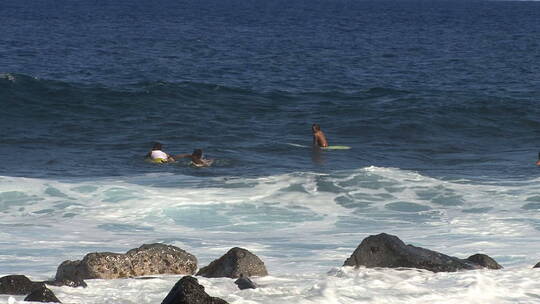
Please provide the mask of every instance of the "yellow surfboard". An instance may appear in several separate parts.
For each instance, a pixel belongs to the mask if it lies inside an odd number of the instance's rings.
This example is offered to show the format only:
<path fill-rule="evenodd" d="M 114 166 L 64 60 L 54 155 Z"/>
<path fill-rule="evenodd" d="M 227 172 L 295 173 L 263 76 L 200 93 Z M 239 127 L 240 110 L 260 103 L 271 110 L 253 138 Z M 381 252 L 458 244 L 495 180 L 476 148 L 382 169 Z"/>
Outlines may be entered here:
<path fill-rule="evenodd" d="M 336 146 L 321 147 L 321 149 L 328 150 L 346 150 L 351 149 L 351 147 L 342 145 L 334 145 Z"/>

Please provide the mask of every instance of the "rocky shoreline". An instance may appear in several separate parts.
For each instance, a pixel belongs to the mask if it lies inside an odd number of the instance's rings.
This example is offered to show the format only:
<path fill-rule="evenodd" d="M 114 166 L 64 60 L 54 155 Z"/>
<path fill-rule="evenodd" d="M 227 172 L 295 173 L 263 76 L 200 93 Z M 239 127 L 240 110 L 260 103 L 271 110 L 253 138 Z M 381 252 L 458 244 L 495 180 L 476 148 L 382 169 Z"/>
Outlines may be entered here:
<path fill-rule="evenodd" d="M 11 275 L 0 278 L 0 294 L 13 295 L 26 295 L 24 301 L 62 303 L 46 285 L 87 288 L 84 280 L 93 279 L 106 279 L 129 278 L 151 275 L 174 274 L 182 276 L 163 300 L 161 304 L 225 304 L 225 300 L 208 295 L 203 287 L 193 275 L 211 278 L 225 277 L 234 279 L 239 289 L 258 288 L 249 278 L 267 276 L 268 272 L 262 260 L 247 249 L 235 247 L 208 265 L 199 269 L 197 257 L 175 246 L 156 243 L 142 245 L 123 254 L 107 252 L 96 252 L 85 255 L 82 260 L 65 261 L 60 264 L 53 281 L 34 282 L 23 275 Z M 382 233 L 377 235 L 372 235 L 364 239 L 344 262 L 343 266 L 374 268 L 383 268 L 422 269 L 434 272 L 453 272 L 486 268 L 495 270 L 504 268 L 492 258 L 484 254 L 477 253 L 465 259 L 450 256 L 424 248 L 406 244 L 396 236 Z M 540 269 L 540 262 L 532 267 Z"/>

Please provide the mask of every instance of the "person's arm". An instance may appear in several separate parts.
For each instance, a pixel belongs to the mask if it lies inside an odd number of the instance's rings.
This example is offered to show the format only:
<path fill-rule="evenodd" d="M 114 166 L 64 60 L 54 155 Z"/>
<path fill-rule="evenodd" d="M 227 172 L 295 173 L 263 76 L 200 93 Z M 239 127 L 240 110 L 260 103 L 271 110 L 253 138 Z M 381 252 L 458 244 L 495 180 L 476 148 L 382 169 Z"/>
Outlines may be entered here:
<path fill-rule="evenodd" d="M 169 162 L 174 162 L 176 161 L 175 157 L 174 157 L 171 155 L 166 153 L 168 163 Z"/>
<path fill-rule="evenodd" d="M 193 156 L 190 154 L 177 154 L 179 155 L 170 156 L 173 157 L 174 159 L 185 158 L 190 158 Z"/>
<path fill-rule="evenodd" d="M 313 134 L 313 145 L 319 146 L 320 148 L 321 144 L 321 137 L 320 139 L 321 133 L 319 132 L 317 132 Z"/>

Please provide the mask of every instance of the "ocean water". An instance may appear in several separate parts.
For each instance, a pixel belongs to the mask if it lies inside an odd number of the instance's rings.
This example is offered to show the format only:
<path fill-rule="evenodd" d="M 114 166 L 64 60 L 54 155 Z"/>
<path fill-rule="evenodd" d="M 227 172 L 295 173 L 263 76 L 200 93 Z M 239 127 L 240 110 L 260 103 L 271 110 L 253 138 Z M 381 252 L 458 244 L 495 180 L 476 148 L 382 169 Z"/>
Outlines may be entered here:
<path fill-rule="evenodd" d="M 124 252 L 146 243 L 159 242 L 178 246 L 197 256 L 201 268 L 235 246 L 245 247 L 263 259 L 271 276 L 253 279 L 261 289 L 239 291 L 230 279 L 199 279 L 209 293 L 236 304 L 277 303 L 534 303 L 540 302 L 540 271 L 531 269 L 540 259 L 540 170 L 535 164 L 540 148 L 540 3 L 532 1 L 474 1 L 366 0 L 264 1 L 258 0 L 204 1 L 53 1 L 3 0 L 0 9 L 0 275 L 24 274 L 35 280 L 51 279 L 61 261 L 80 259 L 87 253 L 98 251 Z M 419 270 L 355 269 L 340 266 L 366 236 L 383 232 L 394 234 L 409 243 L 463 258 L 479 252 L 488 254 L 506 268 L 499 271 L 482 270 L 439 274 Z M 160 303 L 179 276 L 159 276 L 154 279 L 88 280 L 89 288 L 50 287 L 63 303 Z M 209 168 L 193 168 L 186 162 L 158 165 L 143 161 L 154 141 L 162 142 L 170 154 L 188 153 L 199 147 L 216 162 Z M 319 151 L 311 149 L 311 124 L 319 122 L 331 145 L 348 145 L 350 150 Z M 0 303 L 23 303 L 23 297 L 0 295 Z"/>

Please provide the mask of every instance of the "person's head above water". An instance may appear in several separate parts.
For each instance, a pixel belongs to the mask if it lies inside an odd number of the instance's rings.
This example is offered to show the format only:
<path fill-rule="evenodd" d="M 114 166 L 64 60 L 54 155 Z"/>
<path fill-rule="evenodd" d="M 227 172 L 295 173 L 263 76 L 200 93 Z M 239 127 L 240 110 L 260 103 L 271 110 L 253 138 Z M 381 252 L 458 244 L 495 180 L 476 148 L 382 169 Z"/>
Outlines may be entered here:
<path fill-rule="evenodd" d="M 320 125 L 318 124 L 313 124 L 312 126 L 312 130 L 314 133 L 320 131 Z"/>
<path fill-rule="evenodd" d="M 203 153 L 202 149 L 195 149 L 192 154 L 192 156 L 199 158 L 203 157 L 202 156 L 202 152 Z"/>
<path fill-rule="evenodd" d="M 162 144 L 158 142 L 154 143 L 154 144 L 152 148 L 152 150 L 162 150 Z"/>

